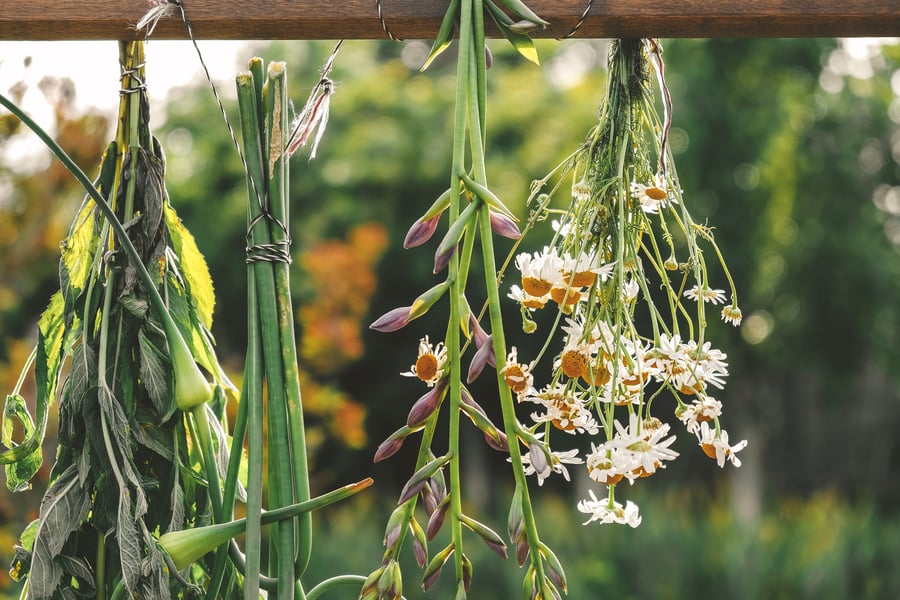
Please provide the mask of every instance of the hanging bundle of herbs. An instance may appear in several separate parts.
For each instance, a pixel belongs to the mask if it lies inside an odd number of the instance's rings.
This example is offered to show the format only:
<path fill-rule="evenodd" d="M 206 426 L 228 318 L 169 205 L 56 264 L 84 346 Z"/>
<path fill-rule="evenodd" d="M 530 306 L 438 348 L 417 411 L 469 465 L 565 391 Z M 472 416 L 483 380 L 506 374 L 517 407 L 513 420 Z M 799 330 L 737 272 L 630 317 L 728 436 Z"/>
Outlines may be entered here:
<path fill-rule="evenodd" d="M 19 579 L 27 577 L 26 598 L 108 597 L 116 592 L 150 598 L 168 598 L 183 585 L 172 576 L 156 540 L 163 533 L 208 523 L 211 517 L 205 461 L 220 470 L 226 462 L 226 434 L 221 424 L 226 390 L 233 388 L 217 362 L 210 333 L 215 295 L 205 261 L 169 203 L 164 183 L 165 157 L 158 141 L 151 136 L 144 73 L 143 41 L 120 43 L 122 86 L 116 136 L 105 153 L 94 193 L 87 195 L 62 246 L 59 288 L 40 320 L 38 345 L 25 371 L 33 367 L 37 391 L 35 420 L 30 417 L 20 391 L 26 372 L 7 401 L 3 425 L 7 479 L 10 489 L 26 488 L 42 462 L 40 447 L 51 402 L 59 401 L 59 434 L 56 460 L 38 518 L 23 532 L 12 572 Z M 188 578 L 200 580 L 206 567 L 200 563 Z M 25 439 L 15 442 L 11 434 L 21 428 Z"/>

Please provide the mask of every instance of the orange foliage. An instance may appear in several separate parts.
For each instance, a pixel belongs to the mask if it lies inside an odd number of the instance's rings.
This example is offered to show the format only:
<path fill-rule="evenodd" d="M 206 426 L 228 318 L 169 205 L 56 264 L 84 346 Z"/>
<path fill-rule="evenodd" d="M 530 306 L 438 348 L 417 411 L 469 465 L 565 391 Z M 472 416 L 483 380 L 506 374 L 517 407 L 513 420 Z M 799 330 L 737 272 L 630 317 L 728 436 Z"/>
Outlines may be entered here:
<path fill-rule="evenodd" d="M 339 389 L 321 383 L 315 379 L 333 375 L 363 354 L 362 321 L 368 313 L 370 301 L 377 284 L 374 268 L 387 246 L 387 233 L 383 226 L 373 223 L 359 225 L 351 230 L 346 240 L 328 240 L 315 244 L 300 255 L 300 265 L 314 294 L 298 309 L 298 318 L 302 332 L 300 344 L 301 376 L 304 409 L 312 418 L 310 424 L 320 420 L 325 431 L 351 448 L 362 448 L 366 442 L 364 424 L 366 409 Z M 313 424 L 308 430 L 307 441 L 313 451 L 324 439 L 325 432 L 315 430 Z"/>

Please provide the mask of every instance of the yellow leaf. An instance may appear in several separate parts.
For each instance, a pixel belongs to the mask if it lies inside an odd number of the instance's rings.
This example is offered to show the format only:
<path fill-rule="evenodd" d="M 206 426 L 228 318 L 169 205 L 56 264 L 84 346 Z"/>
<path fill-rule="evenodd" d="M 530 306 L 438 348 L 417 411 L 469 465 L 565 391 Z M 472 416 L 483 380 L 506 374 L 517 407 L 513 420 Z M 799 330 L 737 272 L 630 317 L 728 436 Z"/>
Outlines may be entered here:
<path fill-rule="evenodd" d="M 211 328 L 215 297 L 213 285 L 205 259 L 198 248 L 194 237 L 184 226 L 174 209 L 167 204 L 164 210 L 166 223 L 174 250 L 179 260 L 183 276 L 189 286 L 191 301 L 204 325 L 209 329 Z"/>

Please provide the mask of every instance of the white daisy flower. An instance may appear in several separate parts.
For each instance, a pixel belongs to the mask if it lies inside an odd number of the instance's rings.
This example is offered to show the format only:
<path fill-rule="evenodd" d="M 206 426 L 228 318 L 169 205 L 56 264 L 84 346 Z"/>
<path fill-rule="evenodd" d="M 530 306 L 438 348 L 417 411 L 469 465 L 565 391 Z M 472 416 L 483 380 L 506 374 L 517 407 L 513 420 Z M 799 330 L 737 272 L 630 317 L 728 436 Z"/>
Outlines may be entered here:
<path fill-rule="evenodd" d="M 598 500 L 592 490 L 589 490 L 590 500 L 583 500 L 579 501 L 577 506 L 579 511 L 591 515 L 589 519 L 584 524 L 588 524 L 594 521 L 599 521 L 602 523 L 613 523 L 626 524 L 635 529 L 641 522 L 641 518 L 638 506 L 629 500 L 624 507 L 619 502 L 611 502 L 607 499 L 603 500 Z"/>
<path fill-rule="evenodd" d="M 643 184 L 632 181 L 631 188 L 631 194 L 633 198 L 639 201 L 641 208 L 645 213 L 652 214 L 658 213 L 660 209 L 664 208 L 670 203 L 677 203 L 677 199 L 668 193 L 666 184 L 664 180 L 661 176 L 655 175 L 648 184 Z"/>
<path fill-rule="evenodd" d="M 696 285 L 684 292 L 684 296 L 694 300 L 700 300 L 714 304 L 723 304 L 726 300 L 726 295 L 724 290 L 718 289 L 713 289 L 706 287 L 700 287 Z"/>
<path fill-rule="evenodd" d="M 741 462 L 735 454 L 744 449 L 748 443 L 746 439 L 734 445 L 730 445 L 727 431 L 721 429 L 717 434 L 715 429 L 711 427 L 708 422 L 702 422 L 697 433 L 698 440 L 702 450 L 708 456 L 715 459 L 719 467 L 724 467 L 726 459 L 736 467 L 741 467 Z"/>

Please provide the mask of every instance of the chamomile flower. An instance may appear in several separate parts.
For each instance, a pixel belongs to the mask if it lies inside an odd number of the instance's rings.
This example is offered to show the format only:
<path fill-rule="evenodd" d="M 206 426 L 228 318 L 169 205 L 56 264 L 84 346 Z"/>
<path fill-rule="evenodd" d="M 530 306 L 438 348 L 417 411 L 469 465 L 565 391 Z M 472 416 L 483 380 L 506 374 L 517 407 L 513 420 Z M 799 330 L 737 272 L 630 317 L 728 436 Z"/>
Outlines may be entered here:
<path fill-rule="evenodd" d="M 736 467 L 741 467 L 741 461 L 735 454 L 742 450 L 747 446 L 748 442 L 744 440 L 734 445 L 730 445 L 727 431 L 722 429 L 717 432 L 715 428 L 711 427 L 708 422 L 702 422 L 697 433 L 698 441 L 703 451 L 707 456 L 716 460 L 719 467 L 724 467 L 726 459 Z"/>
<path fill-rule="evenodd" d="M 520 402 L 523 400 L 532 388 L 533 384 L 533 378 L 529 366 L 518 362 L 516 347 L 512 347 L 507 357 L 506 364 L 502 371 L 505 381 L 510 388 L 517 396 Z"/>
<path fill-rule="evenodd" d="M 669 448 L 675 441 L 675 436 L 666 437 L 670 429 L 669 425 L 662 423 L 655 419 L 649 419 L 642 422 L 634 412 L 629 417 L 629 424 L 627 428 L 618 421 L 613 421 L 617 432 L 613 442 L 616 447 L 629 452 L 637 465 L 636 469 L 625 476 L 632 480 L 638 477 L 650 475 L 663 466 L 663 461 L 675 459 L 680 454 Z"/>
<path fill-rule="evenodd" d="M 549 299 L 549 295 L 541 296 L 533 296 L 525 291 L 517 285 L 512 285 L 509 294 L 507 296 L 531 311 L 542 308 L 544 307 Z"/>
<path fill-rule="evenodd" d="M 686 427 L 689 432 L 696 433 L 700 430 L 700 424 L 704 422 L 710 422 L 722 414 L 722 403 L 711 396 L 705 396 L 701 398 L 695 398 L 690 405 L 681 405 L 676 411 L 676 416 Z"/>
<path fill-rule="evenodd" d="M 720 289 L 713 289 L 706 287 L 700 287 L 696 285 L 684 292 L 684 296 L 693 300 L 700 300 L 714 304 L 723 304 L 726 300 L 725 291 Z"/>
<path fill-rule="evenodd" d="M 551 423 L 557 428 L 570 434 L 585 433 L 592 435 L 599 433 L 599 426 L 592 413 L 585 405 L 584 401 L 575 395 L 563 385 L 557 384 L 552 386 L 548 386 L 539 391 L 535 390 L 525 396 L 523 400 L 539 404 L 545 408 L 545 413 L 533 413 L 530 418 L 537 423 Z"/>
<path fill-rule="evenodd" d="M 565 464 L 582 464 L 583 460 L 578 455 L 578 449 L 560 452 L 549 451 L 539 445 L 532 445 L 530 452 L 521 455 L 525 476 L 536 474 L 539 486 L 543 484 L 544 480 L 554 473 L 562 474 L 566 481 L 570 481 L 570 476 Z"/>
<path fill-rule="evenodd" d="M 735 304 L 733 304 L 723 307 L 721 315 L 724 322 L 729 323 L 735 326 L 740 326 L 742 319 L 742 313 L 740 308 Z"/>
<path fill-rule="evenodd" d="M 624 507 L 620 503 L 609 500 L 611 499 L 598 500 L 593 491 L 589 489 L 590 500 L 582 500 L 578 502 L 577 508 L 581 512 L 591 515 L 585 525 L 593 522 L 626 524 L 633 528 L 640 526 L 641 520 L 638 506 L 631 501 L 627 501 Z"/>
<path fill-rule="evenodd" d="M 652 214 L 658 213 L 660 209 L 664 208 L 670 203 L 677 203 L 677 199 L 668 192 L 664 179 L 660 176 L 656 175 L 646 184 L 632 182 L 631 187 L 631 192 L 632 198 L 636 199 L 640 204 L 641 208 L 645 213 Z"/>
<path fill-rule="evenodd" d="M 415 364 L 411 366 L 409 371 L 400 374 L 409 377 L 416 377 L 431 387 L 437 383 L 443 375 L 447 360 L 448 351 L 442 341 L 435 345 L 431 344 L 427 335 L 419 341 L 418 355 Z"/>
<path fill-rule="evenodd" d="M 521 253 L 516 256 L 515 263 L 521 273 L 522 289 L 531 296 L 538 297 L 546 296 L 554 286 L 561 283 L 562 260 L 557 253 L 555 248 L 545 247 L 542 252 L 528 253 Z"/>

